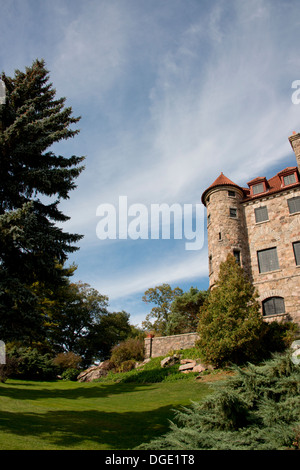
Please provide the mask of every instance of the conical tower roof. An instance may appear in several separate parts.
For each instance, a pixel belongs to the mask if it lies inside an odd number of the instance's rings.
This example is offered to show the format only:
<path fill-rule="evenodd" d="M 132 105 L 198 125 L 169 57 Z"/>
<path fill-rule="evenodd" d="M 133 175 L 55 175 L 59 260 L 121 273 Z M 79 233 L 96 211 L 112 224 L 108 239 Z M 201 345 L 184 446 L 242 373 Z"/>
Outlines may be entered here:
<path fill-rule="evenodd" d="M 203 193 L 201 199 L 203 204 L 205 205 L 205 197 L 208 191 L 212 189 L 213 188 L 223 186 L 229 186 L 237 188 L 241 190 L 242 190 L 242 188 L 228 178 L 221 172 L 221 173 L 218 177 Z"/>

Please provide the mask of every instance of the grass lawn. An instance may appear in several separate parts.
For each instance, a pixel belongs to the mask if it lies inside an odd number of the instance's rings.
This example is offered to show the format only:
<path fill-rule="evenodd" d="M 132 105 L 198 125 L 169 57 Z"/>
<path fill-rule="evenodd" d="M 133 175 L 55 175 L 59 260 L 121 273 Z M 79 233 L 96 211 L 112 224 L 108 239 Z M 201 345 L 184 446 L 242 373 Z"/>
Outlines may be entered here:
<path fill-rule="evenodd" d="M 103 383 L 99 382 L 83 383 L 67 381 L 41 382 L 9 380 L 0 386 L 0 450 L 109 450 L 132 449 L 140 444 L 166 432 L 169 426 L 168 419 L 173 419 L 173 409 L 182 405 L 188 405 L 191 401 L 200 401 L 210 390 L 208 385 L 192 380 L 146 384 L 128 383 Z"/>

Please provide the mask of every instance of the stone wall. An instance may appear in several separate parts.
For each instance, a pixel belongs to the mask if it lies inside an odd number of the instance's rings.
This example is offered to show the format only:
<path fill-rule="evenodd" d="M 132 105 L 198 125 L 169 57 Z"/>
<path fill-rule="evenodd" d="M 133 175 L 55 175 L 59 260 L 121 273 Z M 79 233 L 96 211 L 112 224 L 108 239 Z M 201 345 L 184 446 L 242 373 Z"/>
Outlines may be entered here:
<path fill-rule="evenodd" d="M 171 351 L 175 350 L 186 349 L 194 347 L 195 343 L 198 338 L 198 333 L 187 333 L 185 334 L 178 335 L 159 337 L 149 337 L 145 338 L 145 358 L 156 357 L 162 356 L 167 354 Z"/>
<path fill-rule="evenodd" d="M 236 251 L 240 253 L 240 260 L 242 265 L 247 272 L 249 271 L 249 260 L 250 262 L 249 249 L 245 225 L 244 210 L 243 206 L 240 204 L 242 199 L 242 192 L 233 186 L 228 185 L 211 189 L 207 194 L 206 201 L 208 224 L 207 228 L 208 232 L 209 271 L 209 286 L 213 287 L 219 275 L 220 264 L 226 260 L 228 253 L 232 253 Z M 236 217 L 230 216 L 230 209 L 236 209 Z"/>
<path fill-rule="evenodd" d="M 285 302 L 285 315 L 280 315 L 269 317 L 263 317 L 267 320 L 274 320 L 277 316 L 283 320 L 292 320 L 300 325 L 300 266 L 296 265 L 293 248 L 293 242 L 300 241 L 300 217 L 299 213 L 290 214 L 288 207 L 288 199 L 296 196 L 300 196 L 300 190 L 297 188 L 278 193 L 271 197 L 262 198 L 244 204 L 247 224 L 248 235 L 251 258 L 251 270 L 253 283 L 257 289 L 260 297 L 259 301 L 275 296 L 283 297 Z M 257 251 L 269 248 L 276 248 L 278 257 L 279 268 L 273 271 L 262 273 L 259 272 Z M 263 222 L 255 223 L 254 209 L 262 206 L 266 206 L 268 211 L 268 220 Z"/>

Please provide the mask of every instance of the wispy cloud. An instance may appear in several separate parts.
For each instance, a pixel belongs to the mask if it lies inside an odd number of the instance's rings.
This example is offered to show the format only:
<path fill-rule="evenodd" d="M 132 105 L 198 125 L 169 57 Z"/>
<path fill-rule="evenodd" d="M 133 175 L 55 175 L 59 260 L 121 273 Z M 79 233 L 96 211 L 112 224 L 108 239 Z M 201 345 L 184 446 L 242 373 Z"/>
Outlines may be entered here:
<path fill-rule="evenodd" d="M 286 166 L 295 161 L 287 139 L 293 130 L 299 130 L 299 108 L 291 102 L 291 82 L 300 78 L 298 45 L 300 40 L 299 19 L 300 5 L 292 0 L 235 0 L 231 1 L 165 0 L 116 0 L 112 2 L 101 0 L 54 0 L 48 1 L 17 0 L 4 3 L 0 22 L 2 43 L 3 69 L 10 73 L 12 68 L 23 68 L 37 57 L 44 57 L 59 96 L 66 96 L 76 115 L 82 115 L 80 135 L 71 141 L 57 144 L 57 153 L 87 155 L 85 171 L 78 180 L 78 187 L 61 207 L 71 218 L 65 229 L 86 235 L 74 260 L 78 262 L 78 276 L 117 301 L 129 295 L 131 307 L 134 294 L 161 282 L 177 282 L 195 279 L 207 284 L 206 249 L 190 254 L 171 240 L 164 250 L 157 250 L 151 240 L 139 244 L 106 240 L 100 243 L 96 236 L 96 208 L 103 203 L 118 204 L 119 196 L 126 195 L 130 204 L 173 203 L 199 203 L 202 193 L 222 171 L 241 186 L 254 177 L 268 172 L 282 163 Z"/>

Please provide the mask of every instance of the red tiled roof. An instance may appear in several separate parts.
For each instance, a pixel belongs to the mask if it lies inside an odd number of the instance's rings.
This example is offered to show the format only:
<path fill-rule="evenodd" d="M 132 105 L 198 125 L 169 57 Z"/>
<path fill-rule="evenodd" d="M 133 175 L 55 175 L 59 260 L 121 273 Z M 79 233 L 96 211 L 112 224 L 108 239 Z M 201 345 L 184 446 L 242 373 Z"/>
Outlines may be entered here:
<path fill-rule="evenodd" d="M 282 176 L 287 173 L 292 173 L 296 171 L 298 171 L 297 167 L 288 167 L 278 173 L 273 177 L 268 180 L 266 180 L 267 186 L 267 191 L 260 193 L 256 195 L 250 195 L 250 194 L 243 200 L 250 200 L 276 193 L 287 189 L 295 187 L 300 186 L 300 182 L 298 181 L 289 185 L 284 186 L 282 183 L 282 180 L 280 176 L 281 174 Z M 252 184 L 257 180 L 253 180 L 248 183 Z"/>
<path fill-rule="evenodd" d="M 234 187 L 239 189 L 243 191 L 244 197 L 243 201 L 248 201 L 254 199 L 262 197 L 291 188 L 295 187 L 300 186 L 300 179 L 297 167 L 287 167 L 268 180 L 264 177 L 258 177 L 252 180 L 247 183 L 249 186 L 265 180 L 267 191 L 252 196 L 249 188 L 243 188 L 239 186 L 233 182 L 222 173 L 219 176 L 203 193 L 201 199 L 203 204 L 205 205 L 205 197 L 208 191 L 213 188 L 226 185 Z M 295 172 L 297 170 L 298 177 L 298 181 L 294 183 L 287 186 L 283 186 L 281 176 Z"/>
<path fill-rule="evenodd" d="M 204 205 L 206 193 L 212 188 L 226 185 L 235 187 L 242 190 L 238 185 L 233 182 L 228 178 L 221 172 L 221 173 L 217 179 L 203 192 L 201 200 Z"/>

